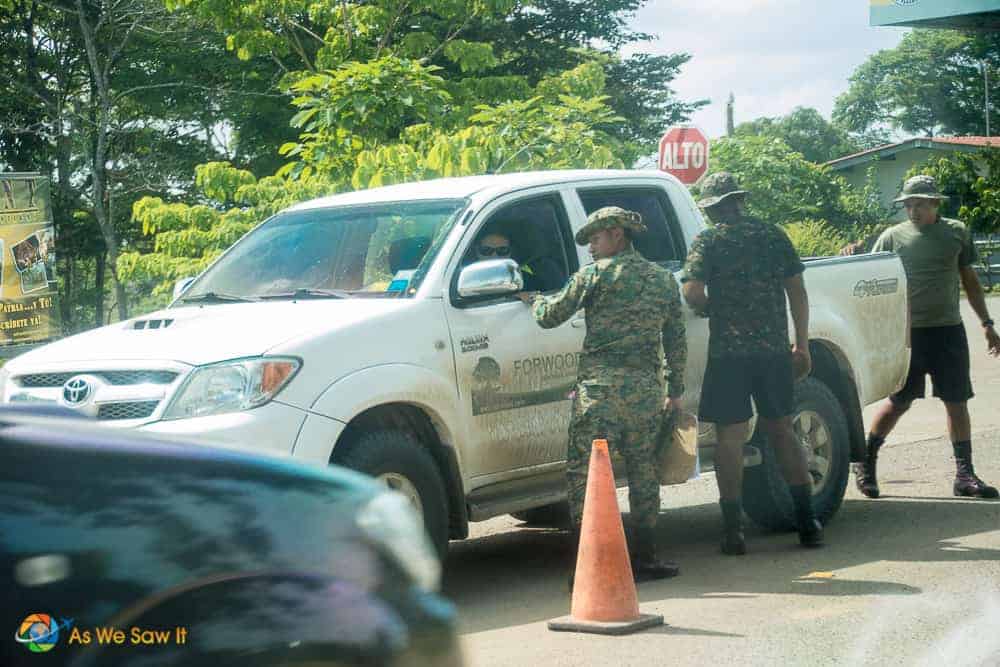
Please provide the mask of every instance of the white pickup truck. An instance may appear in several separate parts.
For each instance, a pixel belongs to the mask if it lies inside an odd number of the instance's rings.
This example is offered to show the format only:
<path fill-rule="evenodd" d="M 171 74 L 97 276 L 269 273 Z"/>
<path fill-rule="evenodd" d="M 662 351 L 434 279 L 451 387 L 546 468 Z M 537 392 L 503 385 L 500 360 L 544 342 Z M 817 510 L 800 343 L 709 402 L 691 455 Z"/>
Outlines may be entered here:
<path fill-rule="evenodd" d="M 0 371 L 2 401 L 56 401 L 113 426 L 137 428 L 160 435 L 276 451 L 321 464 L 338 463 L 372 474 L 413 499 L 439 549 L 468 534 L 468 524 L 509 512 L 538 521 L 564 501 L 563 471 L 572 388 L 584 333 L 583 313 L 558 328 L 542 331 L 513 293 L 521 288 L 555 291 L 590 257 L 572 238 L 590 211 L 611 204 L 640 212 L 648 228 L 635 245 L 649 259 L 678 272 L 693 238 L 704 228 L 703 218 L 685 187 L 663 173 L 635 171 L 556 171 L 435 180 L 337 195 L 293 206 L 257 226 L 196 279 L 178 282 L 174 301 L 167 309 L 63 339 L 11 360 Z M 850 463 L 863 452 L 862 408 L 897 389 L 908 370 L 906 280 L 898 258 L 883 254 L 806 261 L 813 372 L 797 385 L 796 432 L 809 450 L 818 513 L 825 521 L 840 507 Z M 747 448 L 746 511 L 758 524 L 777 529 L 791 526 L 791 505 L 772 456 L 756 436 Z M 708 322 L 685 307 L 689 351 L 684 404 L 695 412 L 706 358 Z M 476 258 L 476 247 L 487 234 L 500 231 L 512 241 L 513 257 Z M 699 434 L 703 462 L 712 461 L 713 429 L 705 424 Z"/>

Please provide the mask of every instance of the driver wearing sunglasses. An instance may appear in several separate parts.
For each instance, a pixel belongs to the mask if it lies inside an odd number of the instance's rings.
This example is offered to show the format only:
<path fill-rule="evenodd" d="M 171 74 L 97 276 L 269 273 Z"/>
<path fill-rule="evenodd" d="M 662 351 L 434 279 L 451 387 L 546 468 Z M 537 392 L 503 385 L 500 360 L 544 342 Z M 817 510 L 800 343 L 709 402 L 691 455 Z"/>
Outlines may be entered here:
<path fill-rule="evenodd" d="M 479 240 L 475 249 L 478 261 L 493 259 L 503 259 L 511 256 L 511 244 L 509 238 L 499 233 L 491 233 Z"/>

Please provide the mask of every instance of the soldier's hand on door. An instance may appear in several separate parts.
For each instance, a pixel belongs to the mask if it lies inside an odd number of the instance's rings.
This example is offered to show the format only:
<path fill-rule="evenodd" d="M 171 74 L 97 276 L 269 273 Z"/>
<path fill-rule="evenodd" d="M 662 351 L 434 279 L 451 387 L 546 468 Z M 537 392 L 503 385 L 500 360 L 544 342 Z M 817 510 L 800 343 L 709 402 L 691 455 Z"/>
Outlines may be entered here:
<path fill-rule="evenodd" d="M 537 292 L 527 292 L 523 291 L 516 294 L 517 298 L 527 305 L 531 305 L 534 299 L 539 293 Z"/>

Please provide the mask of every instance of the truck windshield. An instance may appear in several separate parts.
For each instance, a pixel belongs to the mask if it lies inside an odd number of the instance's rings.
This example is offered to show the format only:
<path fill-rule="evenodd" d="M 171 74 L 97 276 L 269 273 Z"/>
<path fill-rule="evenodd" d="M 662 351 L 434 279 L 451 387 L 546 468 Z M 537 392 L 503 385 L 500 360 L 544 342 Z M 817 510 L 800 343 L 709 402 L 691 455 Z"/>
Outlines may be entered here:
<path fill-rule="evenodd" d="M 464 200 L 400 202 L 303 210 L 281 213 L 263 223 L 241 240 L 192 284 L 179 302 L 216 303 L 215 295 L 226 295 L 227 301 L 271 299 L 370 297 L 406 297 L 414 294 L 444 239 L 467 204 Z"/>

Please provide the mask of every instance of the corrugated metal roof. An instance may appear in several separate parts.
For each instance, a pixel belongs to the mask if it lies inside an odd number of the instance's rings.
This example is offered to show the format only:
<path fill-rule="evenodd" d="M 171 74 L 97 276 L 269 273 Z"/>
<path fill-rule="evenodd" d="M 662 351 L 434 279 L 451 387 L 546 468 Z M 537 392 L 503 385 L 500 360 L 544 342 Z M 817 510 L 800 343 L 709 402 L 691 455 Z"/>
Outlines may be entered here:
<path fill-rule="evenodd" d="M 918 137 L 895 143 L 888 144 L 849 155 L 827 162 L 826 165 L 836 170 L 843 169 L 891 155 L 907 149 L 918 148 L 947 150 L 960 147 L 959 150 L 974 150 L 989 147 L 1000 147 L 1000 137 L 968 136 L 952 137 Z"/>

